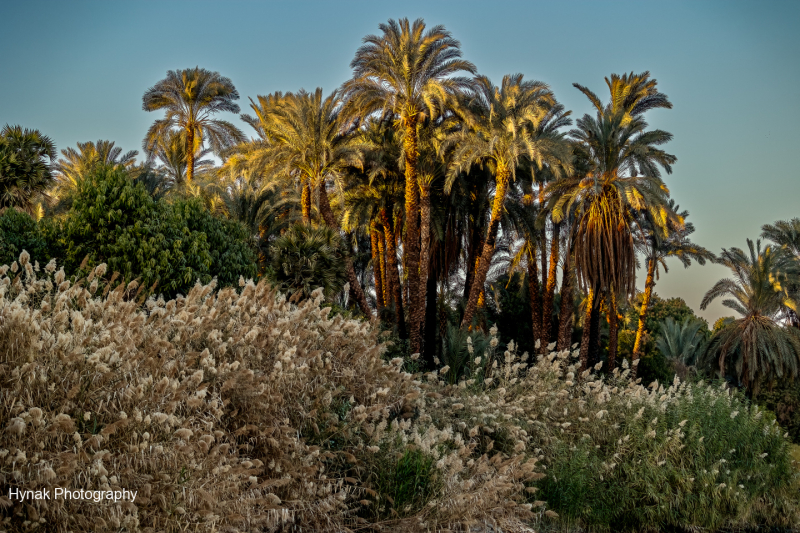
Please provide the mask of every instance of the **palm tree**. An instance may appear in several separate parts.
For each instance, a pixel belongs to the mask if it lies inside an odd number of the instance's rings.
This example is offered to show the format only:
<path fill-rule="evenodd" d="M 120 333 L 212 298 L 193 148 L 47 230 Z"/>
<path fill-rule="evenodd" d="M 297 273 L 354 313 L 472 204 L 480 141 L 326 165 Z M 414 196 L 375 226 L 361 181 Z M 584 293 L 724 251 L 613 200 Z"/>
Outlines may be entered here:
<path fill-rule="evenodd" d="M 516 177 L 517 166 L 529 163 L 541 168 L 547 164 L 558 174 L 563 167 L 569 169 L 569 153 L 559 134 L 538 127 L 556 101 L 546 84 L 536 81 L 524 81 L 521 74 L 504 76 L 501 86 L 494 86 L 486 76 L 476 76 L 474 93 L 466 105 L 457 111 L 466 126 L 449 136 L 442 148 L 449 153 L 451 162 L 447 175 L 446 192 L 449 192 L 458 174 L 469 171 L 472 166 L 482 165 L 488 167 L 495 176 L 495 191 L 489 224 L 470 290 L 461 327 L 466 328 L 471 325 L 493 256 L 500 221 L 508 188 Z"/>
<path fill-rule="evenodd" d="M 705 347 L 706 340 L 703 328 L 707 333 L 707 327 L 704 321 L 690 316 L 681 323 L 676 322 L 672 317 L 667 317 L 661 324 L 660 333 L 656 340 L 656 347 L 661 354 L 674 363 L 689 366 L 693 364 L 698 354 L 702 353 Z"/>
<path fill-rule="evenodd" d="M 251 149 L 246 147 L 243 156 L 250 166 L 275 175 L 298 178 L 302 187 L 302 208 L 304 221 L 310 224 L 310 198 L 312 191 L 316 191 L 319 198 L 319 210 L 325 224 L 338 231 L 340 227 L 329 202 L 328 188 L 332 187 L 341 192 L 344 188 L 343 179 L 349 167 L 361 165 L 360 152 L 354 142 L 356 138 L 348 128 L 341 113 L 341 100 L 339 91 L 334 91 L 324 99 L 322 89 L 317 88 L 314 94 L 304 91 L 260 99 L 261 105 L 251 104 L 259 119 L 248 118 L 250 122 L 255 122 L 262 140 Z M 365 315 L 370 316 L 371 312 L 362 288 L 353 268 L 352 260 L 348 255 L 346 259 L 348 280 L 361 310 Z M 235 166 L 241 164 L 237 158 L 230 165 Z M 263 104 L 270 101 L 269 107 Z"/>
<path fill-rule="evenodd" d="M 238 99 L 239 95 L 231 80 L 217 73 L 196 67 L 192 69 L 168 71 L 167 76 L 145 92 L 143 99 L 143 110 L 148 111 L 165 110 L 165 117 L 155 122 L 148 131 L 143 144 L 145 152 L 149 154 L 155 150 L 159 138 L 166 138 L 168 131 L 177 129 L 185 131 L 186 153 L 187 160 L 186 180 L 190 185 L 195 175 L 195 152 L 208 141 L 212 151 L 219 154 L 232 146 L 245 140 L 244 134 L 230 122 L 213 118 L 214 114 L 223 111 L 239 113 L 239 106 L 233 101 Z"/>
<path fill-rule="evenodd" d="M 778 221 L 771 225 L 769 224 L 762 226 L 762 237 L 770 240 L 788 250 L 800 263 L 800 218 L 795 218 L 789 221 Z M 785 310 L 786 316 L 790 324 L 796 328 L 800 328 L 800 317 L 796 311 L 787 307 Z M 800 296 L 800 285 L 794 285 L 788 288 L 792 297 L 796 302 Z"/>
<path fill-rule="evenodd" d="M 37 197 L 44 195 L 46 190 L 53 184 L 54 178 L 52 167 L 56 157 L 56 149 L 53 141 L 36 130 L 24 129 L 20 126 L 6 126 L 0 132 L 0 210 L 10 207 L 16 207 L 33 215 Z"/>
<path fill-rule="evenodd" d="M 404 132 L 403 154 L 405 166 L 405 222 L 404 255 L 410 298 L 409 315 L 411 350 L 420 352 L 422 335 L 421 326 L 424 310 L 423 299 L 424 285 L 420 281 L 420 244 L 418 170 L 418 125 L 428 119 L 441 114 L 452 97 L 471 86 L 469 78 L 453 76 L 459 72 L 464 71 L 475 74 L 475 65 L 461 58 L 460 45 L 443 26 L 437 25 L 427 30 L 423 19 L 418 19 L 412 23 L 406 18 L 397 21 L 391 20 L 379 26 L 383 34 L 366 36 L 350 65 L 354 70 L 353 79 L 343 84 L 351 111 L 364 117 L 375 112 L 395 117 L 397 126 Z"/>
<path fill-rule="evenodd" d="M 576 85 L 597 108 L 596 118 L 587 114 L 578 120 L 571 134 L 575 140 L 576 166 L 582 170 L 570 178 L 553 182 L 546 191 L 553 198 L 551 218 L 556 223 L 571 215 L 575 218 L 571 236 L 577 280 L 587 294 L 584 333 L 581 345 L 581 360 L 584 367 L 588 364 L 590 346 L 593 354 L 596 350 L 599 320 L 599 306 L 601 293 L 609 295 L 611 300 L 610 321 L 609 367 L 614 363 L 616 348 L 614 341 L 617 326 L 616 300 L 618 295 L 630 296 L 635 288 L 635 266 L 634 228 L 639 224 L 634 214 L 646 211 L 661 231 L 666 228 L 667 213 L 664 208 L 667 202 L 668 190 L 661 179 L 660 166 L 670 174 L 675 157 L 656 147 L 671 140 L 672 135 L 662 130 L 647 131 L 647 124 L 640 114 L 653 107 L 671 107 L 666 97 L 655 90 L 655 80 L 648 80 L 647 73 L 637 76 L 614 76 L 606 81 L 611 91 L 611 102 L 604 107 L 597 96 L 586 88 Z"/>
<path fill-rule="evenodd" d="M 663 235 L 662 231 L 649 215 L 649 211 L 641 212 L 640 226 L 644 233 L 639 240 L 639 247 L 647 262 L 647 276 L 638 319 L 638 323 L 632 356 L 633 360 L 639 359 L 642 343 L 646 316 L 655 283 L 659 276 L 659 268 L 664 267 L 664 273 L 669 272 L 665 259 L 672 257 L 679 259 L 685 268 L 689 267 L 693 259 L 703 266 L 707 260 L 713 261 L 715 257 L 713 253 L 702 247 L 690 241 L 689 237 L 695 230 L 693 224 L 684 221 L 689 215 L 688 211 L 679 212 L 679 206 L 675 205 L 674 200 L 670 200 L 667 209 L 671 216 L 667 220 L 667 236 Z"/>
<path fill-rule="evenodd" d="M 188 183 L 188 160 L 186 136 L 186 132 L 182 130 L 169 130 L 156 139 L 148 156 L 148 162 L 152 164 L 158 163 L 157 170 L 163 173 L 168 180 L 175 186 L 182 187 Z M 194 155 L 195 176 L 207 171 L 214 167 L 214 161 L 209 159 L 201 159 L 210 154 L 211 150 L 198 148 Z"/>
<path fill-rule="evenodd" d="M 83 143 L 77 142 L 77 150 L 71 147 L 60 150 L 63 158 L 59 159 L 55 167 L 56 177 L 58 181 L 57 194 L 62 194 L 75 190 L 80 180 L 98 165 L 114 166 L 119 165 L 129 168 L 134 165 L 138 151 L 132 150 L 122 154 L 122 148 L 116 147 L 114 141 L 99 140 L 95 143 L 91 141 Z"/>
<path fill-rule="evenodd" d="M 800 269 L 795 259 L 786 249 L 769 246 L 762 249 L 760 240 L 755 243 L 747 239 L 749 253 L 738 248 L 724 249 L 716 262 L 730 268 L 734 277 L 720 280 L 706 293 L 701 303 L 701 309 L 706 309 L 711 302 L 719 297 L 730 296 L 721 303 L 741 314 L 741 318 L 731 321 L 715 333 L 701 363 L 707 366 L 717 362 L 720 374 L 732 371 L 744 385 L 757 394 L 760 380 L 768 382 L 776 378 L 796 377 L 800 363 L 800 331 L 792 327 L 783 327 L 777 322 L 786 307 L 797 311 L 797 302 L 790 297 L 787 287 L 800 282 Z"/>

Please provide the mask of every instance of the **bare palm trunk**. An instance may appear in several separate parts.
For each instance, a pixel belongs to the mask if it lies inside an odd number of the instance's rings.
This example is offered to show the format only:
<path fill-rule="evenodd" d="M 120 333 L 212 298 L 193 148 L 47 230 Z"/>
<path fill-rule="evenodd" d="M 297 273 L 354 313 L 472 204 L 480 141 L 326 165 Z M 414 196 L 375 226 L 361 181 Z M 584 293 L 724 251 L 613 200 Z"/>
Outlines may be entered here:
<path fill-rule="evenodd" d="M 558 261 L 559 257 L 559 248 L 560 224 L 553 223 L 552 237 L 550 249 L 550 265 L 545 289 L 543 297 L 542 326 L 542 344 L 545 345 L 541 353 L 545 353 L 546 345 L 551 342 L 552 328 L 552 319 L 556 282 Z"/>
<path fill-rule="evenodd" d="M 425 331 L 427 308 L 426 294 L 429 289 L 429 283 L 428 274 L 430 263 L 430 233 L 431 211 L 430 185 L 422 185 L 420 188 L 420 202 L 421 220 L 420 237 L 421 251 L 420 256 L 419 293 L 417 297 L 420 306 L 425 306 L 422 313 L 418 317 L 420 322 L 413 326 L 419 333 L 421 339 L 425 339 Z M 435 284 L 433 288 L 435 292 Z"/>
<path fill-rule="evenodd" d="M 194 128 L 186 128 L 186 139 L 187 145 L 186 149 L 187 161 L 186 178 L 187 184 L 191 184 L 193 180 L 195 163 L 194 144 Z"/>
<path fill-rule="evenodd" d="M 418 353 L 421 349 L 421 334 L 419 326 L 424 316 L 424 304 L 420 299 L 422 292 L 420 288 L 420 232 L 418 219 L 420 214 L 417 174 L 418 150 L 417 125 L 418 118 L 415 114 L 407 118 L 404 142 L 405 168 L 405 191 L 406 231 L 403 243 L 404 247 L 404 263 L 408 282 L 409 324 L 410 329 L 409 333 L 412 352 Z"/>
<path fill-rule="evenodd" d="M 397 261 L 396 238 L 391 213 L 387 212 L 387 208 L 383 208 L 380 213 L 386 242 L 387 280 L 389 283 L 390 291 L 393 295 L 398 329 L 398 334 L 402 340 L 407 338 L 402 293 L 402 286 L 400 280 Z"/>
<path fill-rule="evenodd" d="M 309 183 L 305 182 L 302 187 L 301 202 L 301 207 L 303 223 L 307 225 L 310 224 L 311 218 L 311 187 Z"/>
<path fill-rule="evenodd" d="M 541 343 L 542 336 L 541 305 L 537 260 L 535 250 L 531 248 L 528 259 L 528 283 L 529 301 L 531 310 L 532 326 L 532 332 L 534 344 L 538 339 Z"/>
<path fill-rule="evenodd" d="M 592 317 L 594 306 L 595 293 L 594 290 L 590 289 L 586 298 L 584 310 L 583 330 L 580 349 L 581 371 L 586 370 L 588 366 L 589 351 L 590 347 L 591 327 Z"/>
<path fill-rule="evenodd" d="M 371 250 L 373 273 L 376 298 L 376 306 L 379 314 L 384 306 L 381 266 L 380 249 L 379 242 L 380 238 L 377 230 L 375 220 L 370 225 Z"/>
<path fill-rule="evenodd" d="M 638 319 L 638 324 L 633 351 L 632 360 L 635 361 L 639 359 L 641 352 L 646 316 L 650 299 L 652 295 L 652 291 L 655 284 L 654 276 L 656 263 L 653 259 L 649 259 L 648 262 L 646 284 Z M 636 376 L 637 367 L 633 366 L 632 374 Z"/>
<path fill-rule="evenodd" d="M 383 232 L 379 232 L 378 237 L 379 256 L 381 277 L 382 299 L 384 306 L 391 307 L 391 302 L 393 295 L 390 290 L 387 275 L 385 235 Z M 376 221 L 376 228 L 379 224 L 382 229 L 382 223 Z"/>
<path fill-rule="evenodd" d="M 367 302 L 365 295 L 356 275 L 353 265 L 352 260 L 349 255 L 345 257 L 348 281 L 352 292 L 361 311 L 368 317 L 372 318 L 372 312 Z M 338 230 L 340 229 L 332 211 L 329 201 L 324 182 L 321 182 L 319 191 L 320 199 L 319 201 L 321 214 L 327 225 L 332 228 Z"/>
<path fill-rule="evenodd" d="M 468 253 L 467 265 L 474 265 L 474 268 L 467 268 L 466 281 L 464 288 L 463 297 L 466 301 L 469 297 L 469 292 L 471 288 L 475 272 L 479 263 L 480 256 L 482 245 L 482 237 L 479 224 L 478 225 L 479 216 L 474 212 L 473 223 L 469 225 L 470 237 Z"/>
<path fill-rule="evenodd" d="M 426 293 L 426 306 L 424 336 L 424 358 L 429 369 L 436 368 L 434 359 L 437 354 L 437 301 L 438 297 L 437 292 L 438 278 L 436 269 L 429 269 L 429 273 L 426 284 L 427 288 Z"/>
<path fill-rule="evenodd" d="M 501 214 L 503 209 L 506 192 L 508 188 L 510 177 L 510 170 L 498 164 L 496 181 L 497 182 L 490 221 L 479 264 L 475 274 L 465 312 L 461 325 L 462 330 L 470 326 L 477 307 L 479 296 L 483 291 L 485 282 L 494 252 Z"/>
<path fill-rule="evenodd" d="M 610 291 L 608 314 L 609 328 L 608 365 L 607 372 L 613 372 L 616 364 L 616 358 L 618 343 L 618 321 L 616 295 L 615 290 Z"/>
<path fill-rule="evenodd" d="M 561 300 L 559 316 L 559 332 L 557 344 L 557 351 L 565 350 L 570 348 L 573 328 L 573 302 L 574 297 L 573 280 L 571 264 L 571 251 L 567 249 L 563 270 L 562 280 L 560 293 L 561 295 Z"/>

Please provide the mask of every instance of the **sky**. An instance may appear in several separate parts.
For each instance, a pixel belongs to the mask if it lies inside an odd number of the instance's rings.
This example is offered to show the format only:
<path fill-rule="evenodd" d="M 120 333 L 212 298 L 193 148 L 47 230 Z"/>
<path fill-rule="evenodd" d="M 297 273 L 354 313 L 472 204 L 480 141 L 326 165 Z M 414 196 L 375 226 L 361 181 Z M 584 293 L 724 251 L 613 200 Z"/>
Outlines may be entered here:
<path fill-rule="evenodd" d="M 757 239 L 764 224 L 800 216 L 800 171 L 793 162 L 800 149 L 800 1 L 579 1 L 575 0 L 502 2 L 437 0 L 393 2 L 128 1 L 0 1 L 0 124 L 19 124 L 50 136 L 60 150 L 90 140 L 107 139 L 126 150 L 139 149 L 148 126 L 161 115 L 141 110 L 142 94 L 170 71 L 198 66 L 229 76 L 240 93 L 242 112 L 248 112 L 249 98 L 274 92 L 322 87 L 328 93 L 351 76 L 350 62 L 365 35 L 379 33 L 378 25 L 390 19 L 422 17 L 428 25 L 443 24 L 462 44 L 463 57 L 473 62 L 481 73 L 498 83 L 504 74 L 517 73 L 548 83 L 561 103 L 577 117 L 592 111 L 589 102 L 572 84 L 582 83 L 606 99 L 605 77 L 613 73 L 649 71 L 673 104 L 672 109 L 649 112 L 648 123 L 675 135 L 665 149 L 677 157 L 672 174 L 664 177 L 672 195 L 697 228 L 693 241 L 717 253 L 723 248 L 746 247 L 746 238 Z M 708 321 L 735 314 L 716 301 L 703 312 L 698 308 L 707 289 L 730 272 L 718 265 L 684 267 L 673 259 L 654 289 L 662 297 L 679 296 Z M 238 116 L 226 117 L 251 134 Z"/>

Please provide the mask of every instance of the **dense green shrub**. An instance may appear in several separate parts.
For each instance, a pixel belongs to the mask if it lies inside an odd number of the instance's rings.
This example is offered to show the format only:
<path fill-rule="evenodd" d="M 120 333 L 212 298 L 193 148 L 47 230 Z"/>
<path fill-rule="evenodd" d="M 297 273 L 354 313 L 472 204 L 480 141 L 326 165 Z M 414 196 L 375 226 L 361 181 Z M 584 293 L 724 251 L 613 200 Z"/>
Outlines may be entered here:
<path fill-rule="evenodd" d="M 765 384 L 754 401 L 774 414 L 779 424 L 787 430 L 790 439 L 796 444 L 800 444 L 800 380 L 790 380 L 786 379 L 774 382 L 771 387 Z"/>
<path fill-rule="evenodd" d="M 9 207 L 0 216 L 0 265 L 9 264 L 16 260 L 22 251 L 26 250 L 33 260 L 44 264 L 51 258 L 46 241 L 38 225 L 28 214 Z"/>
<path fill-rule="evenodd" d="M 154 200 L 140 183 L 133 181 L 124 169 L 117 167 L 99 167 L 85 178 L 79 185 L 70 210 L 62 220 L 47 220 L 42 225 L 42 232 L 49 243 L 51 255 L 63 257 L 66 273 L 80 274 L 82 264 L 84 273 L 99 263 L 106 263 L 110 271 L 119 273 L 125 282 L 136 278 L 147 289 L 154 287 L 156 292 L 170 296 L 188 291 L 198 280 L 206 284 L 215 274 L 222 286 L 237 283 L 239 276 L 253 277 L 256 273 L 255 255 L 249 246 L 246 230 L 237 223 L 212 216 L 197 199 L 180 200 L 174 204 Z"/>

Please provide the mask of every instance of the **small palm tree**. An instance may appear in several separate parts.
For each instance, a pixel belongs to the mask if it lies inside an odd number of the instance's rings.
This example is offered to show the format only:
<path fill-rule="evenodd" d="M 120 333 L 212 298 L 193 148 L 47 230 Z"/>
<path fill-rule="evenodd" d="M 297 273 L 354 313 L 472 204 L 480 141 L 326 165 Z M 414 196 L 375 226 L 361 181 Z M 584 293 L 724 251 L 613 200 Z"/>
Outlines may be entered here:
<path fill-rule="evenodd" d="M 772 241 L 782 247 L 795 256 L 796 260 L 800 263 L 800 218 L 795 218 L 788 221 L 780 221 L 762 226 L 762 237 Z M 784 311 L 789 322 L 793 326 L 800 329 L 800 317 L 796 311 L 787 307 Z M 800 300 L 800 284 L 795 284 L 787 288 L 793 300 L 796 301 Z"/>
<path fill-rule="evenodd" d="M 757 394 L 760 380 L 770 381 L 776 378 L 796 377 L 800 363 L 800 332 L 795 328 L 782 326 L 778 321 L 784 308 L 789 308 L 797 311 L 797 302 L 790 297 L 786 288 L 800 281 L 800 269 L 794 257 L 782 248 L 767 246 L 762 249 L 760 241 L 753 242 L 748 238 L 748 253 L 738 248 L 724 249 L 716 262 L 730 268 L 734 277 L 720 280 L 706 293 L 701 303 L 701 309 L 705 309 L 714 300 L 720 297 L 729 296 L 722 304 L 740 314 L 741 318 L 729 322 L 715 333 L 701 363 L 711 367 L 715 361 L 722 376 L 728 372 L 735 374 L 742 383 Z"/>
<path fill-rule="evenodd" d="M 185 130 L 169 130 L 155 140 L 148 155 L 148 163 L 157 164 L 157 168 L 173 186 L 182 187 L 188 183 L 188 160 L 186 134 Z M 207 172 L 214 167 L 214 161 L 209 159 L 201 159 L 211 153 L 211 149 L 197 149 L 193 157 L 196 175 Z"/>
<path fill-rule="evenodd" d="M 138 154 L 137 150 L 131 150 L 123 154 L 121 147 L 116 147 L 114 141 L 99 140 L 94 142 L 77 143 L 77 150 L 71 147 L 61 150 L 62 157 L 58 161 L 55 168 L 59 185 L 59 192 L 65 192 L 75 190 L 79 181 L 98 165 L 105 165 L 112 166 L 121 165 L 128 168 L 135 164 L 135 159 Z"/>
<path fill-rule="evenodd" d="M 185 131 L 186 152 L 187 160 L 186 181 L 191 184 L 195 173 L 195 152 L 207 142 L 214 153 L 221 154 L 227 149 L 245 140 L 244 134 L 234 125 L 227 121 L 211 118 L 215 114 L 221 111 L 238 113 L 240 109 L 234 101 L 240 97 L 231 80 L 216 73 L 197 67 L 193 69 L 167 71 L 167 77 L 146 91 L 143 97 L 143 110 L 148 111 L 165 110 L 165 117 L 155 122 L 148 131 L 143 144 L 145 152 L 149 154 L 155 150 L 159 139 L 166 138 L 169 131 L 177 129 Z"/>
<path fill-rule="evenodd" d="M 419 219 L 420 213 L 418 178 L 418 126 L 426 120 L 442 113 L 452 98 L 472 85 L 468 78 L 453 75 L 460 72 L 475 73 L 475 65 L 461 58 L 460 44 L 441 24 L 426 30 L 424 20 L 418 19 L 412 23 L 405 18 L 398 21 L 392 20 L 379 26 L 382 35 L 367 35 L 352 61 L 353 79 L 343 84 L 350 111 L 363 117 L 376 112 L 394 117 L 397 125 L 403 132 L 403 154 L 405 165 L 405 221 L 404 256 L 410 296 L 409 314 L 411 349 L 416 352 L 421 351 L 422 332 L 420 327 L 424 316 L 424 280 L 420 281 L 420 256 L 421 252 Z"/>
<path fill-rule="evenodd" d="M 668 317 L 661 324 L 660 333 L 656 340 L 656 347 L 661 354 L 675 363 L 689 366 L 694 364 L 698 354 L 702 353 L 706 343 L 706 337 L 703 330 L 707 331 L 707 327 L 704 321 L 689 316 L 681 323 L 676 322 L 672 317 Z"/>
<path fill-rule="evenodd" d="M 53 141 L 36 130 L 24 129 L 20 126 L 6 126 L 0 132 L 0 210 L 10 207 L 16 207 L 30 214 L 34 214 L 36 201 L 55 182 L 52 167 L 56 157 L 56 149 Z"/>
<path fill-rule="evenodd" d="M 472 97 L 457 113 L 462 117 L 465 127 L 454 133 L 443 143 L 443 151 L 449 152 L 450 162 L 445 190 L 449 192 L 457 176 L 479 165 L 488 167 L 495 176 L 495 191 L 489 224 L 462 321 L 461 328 L 470 326 L 490 267 L 507 192 L 515 177 L 517 167 L 529 163 L 541 168 L 547 165 L 560 175 L 562 168 L 570 169 L 570 156 L 567 145 L 558 133 L 537 129 L 555 102 L 548 85 L 537 81 L 524 81 L 521 74 L 505 76 L 499 88 L 483 75 L 475 79 L 475 90 Z"/>

